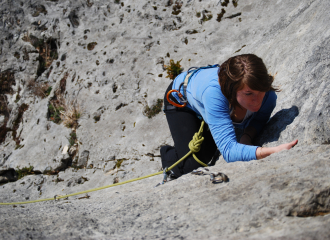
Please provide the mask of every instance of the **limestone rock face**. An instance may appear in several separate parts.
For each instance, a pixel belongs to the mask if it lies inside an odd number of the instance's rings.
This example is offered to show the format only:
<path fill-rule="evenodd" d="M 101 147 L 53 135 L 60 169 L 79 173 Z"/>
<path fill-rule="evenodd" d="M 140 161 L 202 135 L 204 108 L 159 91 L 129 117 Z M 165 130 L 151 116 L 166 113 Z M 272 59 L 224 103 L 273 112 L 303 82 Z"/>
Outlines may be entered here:
<path fill-rule="evenodd" d="M 0 64 L 0 183 L 0 202 L 23 201 L 53 197 L 119 182 L 156 172 L 161 169 L 159 150 L 163 144 L 173 144 L 164 114 L 160 112 L 152 117 L 147 112 L 164 97 L 164 91 L 170 83 L 165 67 L 172 60 L 180 62 L 185 71 L 190 67 L 221 63 L 235 54 L 253 53 L 261 57 L 272 74 L 276 75 L 274 84 L 281 88 L 272 118 L 255 141 L 257 145 L 272 146 L 298 139 L 300 143 L 291 150 L 275 154 L 261 161 L 226 163 L 221 156 L 215 166 L 208 168 L 213 172 L 223 172 L 230 178 L 228 183 L 212 184 L 207 176 L 196 176 L 189 174 L 156 188 L 153 187 L 162 180 L 160 176 L 63 200 L 14 207 L 0 206 L 0 215 L 8 217 L 0 219 L 0 232 L 4 239 L 29 237 L 44 239 L 84 238 L 89 239 L 156 239 L 161 238 L 204 239 L 217 239 L 221 236 L 230 239 L 326 239 L 330 237 L 329 225 L 330 217 L 329 191 L 330 93 L 329 87 L 330 59 L 329 2 L 320 0 L 284 1 L 214 1 L 204 0 L 166 1 L 122 0 L 36 1 L 30 2 L 13 0 L 0 2 Z M 33 167 L 33 173 L 18 180 L 14 172 L 27 167 Z"/>
<path fill-rule="evenodd" d="M 5 117 L 6 116 L 0 115 L 0 127 L 2 127 L 4 125 Z"/>
<path fill-rule="evenodd" d="M 86 151 L 86 150 L 82 152 L 79 158 L 77 166 L 78 165 L 80 167 L 86 167 L 87 165 L 89 155 L 89 151 Z"/>

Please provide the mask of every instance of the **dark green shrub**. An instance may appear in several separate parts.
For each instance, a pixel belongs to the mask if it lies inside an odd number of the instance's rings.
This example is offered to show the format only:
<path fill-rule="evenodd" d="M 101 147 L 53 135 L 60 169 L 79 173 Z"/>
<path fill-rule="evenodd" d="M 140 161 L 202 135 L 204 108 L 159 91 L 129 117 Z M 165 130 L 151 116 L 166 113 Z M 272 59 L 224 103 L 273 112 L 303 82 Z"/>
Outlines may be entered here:
<path fill-rule="evenodd" d="M 50 88 L 49 86 L 45 92 L 45 95 L 48 96 L 49 96 L 50 92 L 52 91 L 52 87 L 50 85 Z"/>
<path fill-rule="evenodd" d="M 60 111 L 62 111 L 65 109 L 62 107 L 55 108 L 57 107 L 55 107 L 51 104 L 49 104 L 48 108 L 49 116 L 50 120 L 58 124 L 61 122 L 61 115 Z"/>

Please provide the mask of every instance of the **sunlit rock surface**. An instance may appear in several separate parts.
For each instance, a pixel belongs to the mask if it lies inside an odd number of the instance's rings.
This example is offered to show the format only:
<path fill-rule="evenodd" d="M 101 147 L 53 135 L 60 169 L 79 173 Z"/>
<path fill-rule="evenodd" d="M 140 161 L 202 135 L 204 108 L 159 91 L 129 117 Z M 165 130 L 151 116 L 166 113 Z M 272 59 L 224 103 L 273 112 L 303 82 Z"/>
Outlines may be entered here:
<path fill-rule="evenodd" d="M 4 239 L 23 239 L 27 238 L 52 239 L 210 239 L 226 238 L 231 239 L 326 239 L 330 237 L 330 184 L 329 175 L 330 141 L 329 114 L 330 90 L 328 86 L 330 59 L 329 1 L 229 1 L 188 0 L 184 1 L 95 1 L 36 1 L 31 2 L 19 1 L 1 1 L 0 6 L 1 25 L 0 48 L 0 183 L 0 202 L 13 202 L 41 199 L 68 194 L 127 180 L 156 172 L 161 169 L 159 150 L 163 144 L 173 144 L 163 112 L 149 118 L 145 110 L 154 106 L 163 95 L 170 82 L 164 67 L 171 60 L 180 61 L 185 71 L 190 67 L 221 63 L 235 54 L 253 53 L 261 57 L 275 78 L 275 84 L 281 88 L 272 118 L 256 141 L 257 145 L 272 146 L 298 139 L 298 145 L 291 150 L 279 153 L 259 161 L 226 163 L 221 156 L 214 166 L 209 168 L 211 172 L 223 172 L 230 178 L 228 183 L 212 184 L 207 176 L 186 175 L 159 187 L 153 187 L 163 179 L 161 175 L 145 180 L 73 197 L 64 200 L 22 205 L 0 207 L 0 236 Z M 63 121 L 63 113 L 67 115 L 74 107 L 80 111 L 79 119 L 72 124 Z M 32 174 L 17 180 L 24 169 Z"/>

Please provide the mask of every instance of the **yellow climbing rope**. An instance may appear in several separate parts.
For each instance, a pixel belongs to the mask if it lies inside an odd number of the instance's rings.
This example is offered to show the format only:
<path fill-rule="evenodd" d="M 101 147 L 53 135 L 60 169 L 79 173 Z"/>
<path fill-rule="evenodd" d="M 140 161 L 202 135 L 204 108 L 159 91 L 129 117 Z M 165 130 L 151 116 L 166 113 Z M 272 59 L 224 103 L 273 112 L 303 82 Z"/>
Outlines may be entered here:
<path fill-rule="evenodd" d="M 0 203 L 0 205 L 13 205 L 26 204 L 40 202 L 60 199 L 78 195 L 82 194 L 96 191 L 112 187 L 117 186 L 136 181 L 144 179 L 164 173 L 161 171 L 156 173 L 151 174 L 141 177 L 114 184 L 104 186 L 79 192 L 66 195 L 62 196 L 56 196 L 56 198 L 49 198 L 30 201 L 20 202 L 4 203 Z M 194 153 L 198 152 L 204 139 L 202 136 L 204 124 L 204 121 L 202 121 L 201 126 L 198 132 L 194 134 L 193 139 L 190 141 L 189 146 L 190 151 L 184 156 L 171 166 L 167 169 L 167 172 L 174 168 L 177 165 L 191 154 L 192 154 L 195 160 L 200 164 L 205 167 L 207 166 L 207 165 L 199 160 Z"/>

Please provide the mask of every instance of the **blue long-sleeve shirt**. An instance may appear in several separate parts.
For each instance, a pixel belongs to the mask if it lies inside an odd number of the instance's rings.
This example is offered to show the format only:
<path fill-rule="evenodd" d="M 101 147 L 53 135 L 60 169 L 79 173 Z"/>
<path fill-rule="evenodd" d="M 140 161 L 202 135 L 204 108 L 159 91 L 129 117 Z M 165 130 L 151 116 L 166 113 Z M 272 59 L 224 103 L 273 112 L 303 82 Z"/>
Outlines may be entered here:
<path fill-rule="evenodd" d="M 238 143 L 235 135 L 234 126 L 240 128 L 245 128 L 249 125 L 254 127 L 257 131 L 258 134 L 269 119 L 272 112 L 275 107 L 277 97 L 274 91 L 268 91 L 265 95 L 260 109 L 240 124 L 233 124 L 230 115 L 229 101 L 226 98 L 222 93 L 218 80 L 218 67 L 215 68 L 201 69 L 196 72 L 191 78 L 186 90 L 188 102 L 187 106 L 194 111 L 198 115 L 202 116 L 204 120 L 208 125 L 215 142 L 218 148 L 227 162 L 244 161 L 248 161 L 256 159 L 256 152 L 257 146 L 251 146 Z M 183 82 L 188 72 L 184 72 L 175 79 L 173 83 L 173 89 L 179 89 L 180 84 Z M 176 94 L 173 94 L 179 102 L 180 101 Z M 183 95 L 183 88 L 181 87 L 180 91 Z"/>

